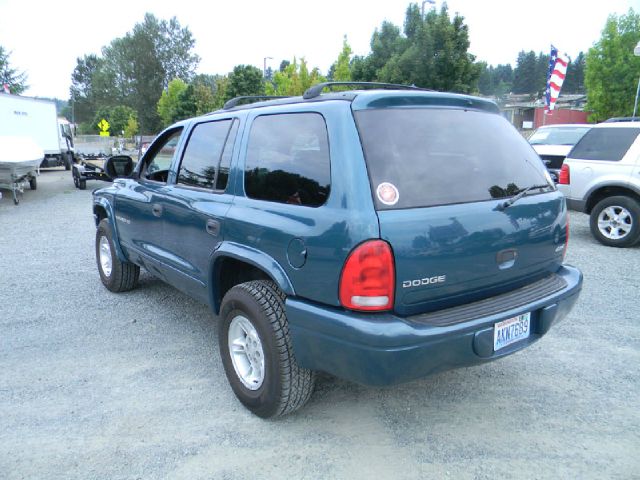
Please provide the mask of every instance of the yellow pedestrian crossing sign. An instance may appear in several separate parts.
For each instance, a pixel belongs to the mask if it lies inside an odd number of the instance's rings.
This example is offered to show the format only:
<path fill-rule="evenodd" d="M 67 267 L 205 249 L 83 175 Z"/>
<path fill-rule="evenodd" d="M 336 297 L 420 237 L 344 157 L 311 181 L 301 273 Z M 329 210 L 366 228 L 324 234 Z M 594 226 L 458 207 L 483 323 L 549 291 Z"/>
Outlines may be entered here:
<path fill-rule="evenodd" d="M 106 119 L 101 119 L 101 120 L 97 125 L 100 130 L 100 136 L 110 136 L 109 130 L 110 126 L 110 125 Z"/>

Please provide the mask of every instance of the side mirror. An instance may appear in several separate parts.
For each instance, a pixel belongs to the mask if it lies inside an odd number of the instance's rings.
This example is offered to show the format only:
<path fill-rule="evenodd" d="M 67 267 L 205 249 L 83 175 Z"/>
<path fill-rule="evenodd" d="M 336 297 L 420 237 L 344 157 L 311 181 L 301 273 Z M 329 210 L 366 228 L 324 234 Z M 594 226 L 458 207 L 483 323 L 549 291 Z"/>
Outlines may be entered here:
<path fill-rule="evenodd" d="M 134 167 L 134 162 L 130 156 L 122 155 L 110 156 L 105 162 L 104 168 L 106 175 L 112 179 L 125 177 L 129 177 L 133 173 Z"/>

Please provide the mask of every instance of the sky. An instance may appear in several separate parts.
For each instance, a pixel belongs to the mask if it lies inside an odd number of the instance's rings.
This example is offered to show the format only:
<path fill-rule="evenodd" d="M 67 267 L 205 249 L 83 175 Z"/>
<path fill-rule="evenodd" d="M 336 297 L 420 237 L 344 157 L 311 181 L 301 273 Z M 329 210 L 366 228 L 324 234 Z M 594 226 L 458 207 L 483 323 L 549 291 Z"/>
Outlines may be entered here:
<path fill-rule="evenodd" d="M 310 68 L 317 67 L 325 74 L 341 51 L 343 36 L 347 37 L 354 54 L 365 55 L 369 52 L 371 35 L 385 19 L 401 27 L 409 0 L 353 0 L 313 2 L 282 0 L 232 2 L 180 0 L 111 0 L 107 2 L 70 0 L 64 2 L 23 0 L 0 0 L 0 45 L 11 52 L 11 66 L 27 73 L 29 88 L 24 95 L 68 99 L 70 78 L 78 57 L 91 53 L 100 54 L 101 48 L 126 33 L 149 12 L 162 20 L 176 16 L 181 25 L 189 28 L 196 40 L 195 51 L 201 58 L 197 73 L 226 74 L 239 64 L 251 64 L 262 69 L 265 56 L 268 65 L 275 69 L 283 59 L 305 57 Z M 533 0 L 448 0 L 450 15 L 457 12 L 464 16 L 470 35 L 470 53 L 490 64 L 510 63 L 514 66 L 519 50 L 549 53 L 551 43 L 572 57 L 588 49 L 598 40 L 608 15 L 626 13 L 630 7 L 640 13 L 640 0 Z M 441 8 L 443 1 L 436 0 L 436 8 Z"/>

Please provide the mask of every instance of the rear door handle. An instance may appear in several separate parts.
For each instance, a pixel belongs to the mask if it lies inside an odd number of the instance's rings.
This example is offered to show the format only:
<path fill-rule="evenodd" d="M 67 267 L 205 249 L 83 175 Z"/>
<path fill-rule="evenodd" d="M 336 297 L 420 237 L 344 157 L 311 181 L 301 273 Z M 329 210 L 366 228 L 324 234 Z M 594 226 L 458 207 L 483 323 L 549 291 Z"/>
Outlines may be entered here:
<path fill-rule="evenodd" d="M 206 232 L 213 236 L 218 236 L 220 232 L 220 222 L 216 220 L 210 219 L 208 219 L 206 223 Z"/>
<path fill-rule="evenodd" d="M 161 216 L 163 211 L 163 207 L 159 204 L 154 204 L 152 207 L 152 214 L 157 217 L 159 217 Z"/>

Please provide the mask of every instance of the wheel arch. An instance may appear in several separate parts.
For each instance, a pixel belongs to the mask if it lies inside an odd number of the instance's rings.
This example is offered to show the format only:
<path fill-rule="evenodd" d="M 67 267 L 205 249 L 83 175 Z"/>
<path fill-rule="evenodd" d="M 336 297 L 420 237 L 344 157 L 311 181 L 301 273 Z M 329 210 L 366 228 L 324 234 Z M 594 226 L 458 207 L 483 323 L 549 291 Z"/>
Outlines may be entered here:
<path fill-rule="evenodd" d="M 222 300 L 229 289 L 238 284 L 253 280 L 271 280 L 287 295 L 296 295 L 293 286 L 288 276 L 280 264 L 274 259 L 263 252 L 236 243 L 224 242 L 211 257 L 209 276 L 210 280 L 209 295 L 210 304 L 215 314 L 219 314 Z"/>
<path fill-rule="evenodd" d="M 120 261 L 124 262 L 128 260 L 121 247 L 117 232 L 117 227 L 115 223 L 115 218 L 111 204 L 106 198 L 97 198 L 93 204 L 93 210 L 95 225 L 98 226 L 103 219 L 107 219 L 110 224 L 113 234 L 113 241 L 117 255 Z"/>
<path fill-rule="evenodd" d="M 585 205 L 585 213 L 590 214 L 597 203 L 607 197 L 616 196 L 626 196 L 631 198 L 640 204 L 640 192 L 629 186 L 624 184 L 613 184 L 611 185 L 600 186 L 595 188 L 587 194 L 587 199 Z"/>

